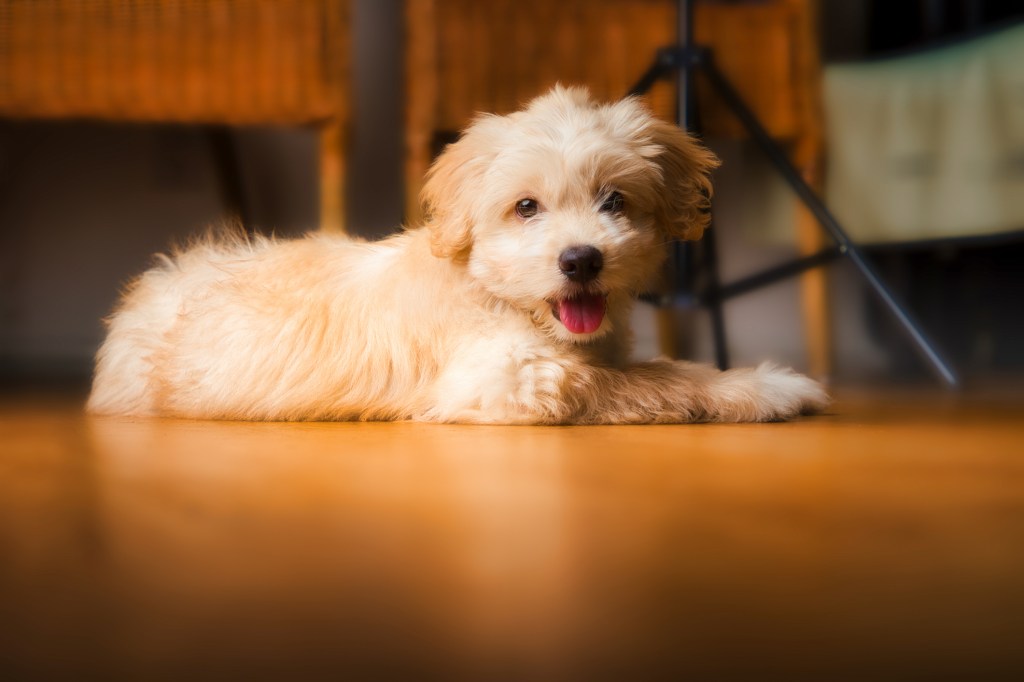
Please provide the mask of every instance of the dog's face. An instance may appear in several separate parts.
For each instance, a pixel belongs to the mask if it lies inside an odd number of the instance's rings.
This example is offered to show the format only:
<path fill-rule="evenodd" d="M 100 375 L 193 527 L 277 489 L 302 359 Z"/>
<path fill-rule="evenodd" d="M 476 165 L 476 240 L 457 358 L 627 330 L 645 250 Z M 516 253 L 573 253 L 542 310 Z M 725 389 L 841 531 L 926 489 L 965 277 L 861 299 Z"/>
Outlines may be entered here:
<path fill-rule="evenodd" d="M 671 238 L 698 239 L 707 223 L 706 211 L 711 191 L 708 175 L 718 161 L 677 127 L 654 118 L 636 99 L 605 105 L 592 102 L 585 90 L 558 88 L 510 116 L 481 116 L 456 143 L 449 146 L 431 169 L 422 194 L 435 256 L 466 262 L 472 276 L 492 295 L 531 314 L 554 337 L 583 343 L 611 331 L 609 308 L 622 304 L 651 283 L 666 255 L 665 245 Z"/>

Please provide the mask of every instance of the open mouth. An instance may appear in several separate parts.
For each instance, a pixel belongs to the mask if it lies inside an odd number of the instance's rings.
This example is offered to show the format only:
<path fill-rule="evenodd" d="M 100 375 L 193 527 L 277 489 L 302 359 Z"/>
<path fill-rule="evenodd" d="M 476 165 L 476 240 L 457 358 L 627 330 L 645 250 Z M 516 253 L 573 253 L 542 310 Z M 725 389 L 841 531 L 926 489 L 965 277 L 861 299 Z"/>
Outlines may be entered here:
<path fill-rule="evenodd" d="M 588 334 L 597 331 L 604 319 L 607 303 L 607 296 L 601 294 L 579 293 L 563 299 L 558 300 L 552 304 L 552 310 L 554 315 L 570 332 L 578 334 Z"/>

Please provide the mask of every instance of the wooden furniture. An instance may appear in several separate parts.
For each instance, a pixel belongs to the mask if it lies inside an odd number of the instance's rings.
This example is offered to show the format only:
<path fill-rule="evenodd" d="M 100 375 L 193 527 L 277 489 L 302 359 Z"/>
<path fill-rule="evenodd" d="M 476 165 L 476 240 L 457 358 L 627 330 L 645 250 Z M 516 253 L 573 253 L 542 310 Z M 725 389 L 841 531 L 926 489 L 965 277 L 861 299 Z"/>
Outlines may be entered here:
<path fill-rule="evenodd" d="M 509 112 L 557 82 L 587 85 L 598 98 L 620 98 L 646 69 L 658 47 L 675 43 L 676 3 L 671 0 L 566 0 L 555 4 L 544 0 L 408 0 L 406 208 L 410 221 L 419 217 L 418 191 L 441 138 L 463 128 L 477 111 Z M 822 139 L 819 106 L 819 66 L 815 0 L 765 0 L 754 2 L 698 2 L 696 6 L 696 39 L 715 50 L 716 60 L 773 135 L 789 143 L 796 163 L 814 185 L 820 181 Z M 829 339 L 824 271 L 804 274 L 804 305 L 810 373 L 824 378 L 829 372 Z M 737 136 L 742 129 L 718 101 L 698 82 L 704 130 L 708 136 Z M 815 252 L 821 245 L 820 230 L 801 207 L 796 226 L 801 252 Z M 657 84 L 648 98 L 656 114 L 673 120 L 675 96 L 671 82 Z"/>
<path fill-rule="evenodd" d="M 19 118 L 74 118 L 124 122 L 151 122 L 232 125 L 261 124 L 315 126 L 321 134 L 321 223 L 325 230 L 343 229 L 344 130 L 348 119 L 348 1 L 298 0 L 277 3 L 258 0 L 35 0 L 31 2 L 0 0 L 0 116 Z"/>

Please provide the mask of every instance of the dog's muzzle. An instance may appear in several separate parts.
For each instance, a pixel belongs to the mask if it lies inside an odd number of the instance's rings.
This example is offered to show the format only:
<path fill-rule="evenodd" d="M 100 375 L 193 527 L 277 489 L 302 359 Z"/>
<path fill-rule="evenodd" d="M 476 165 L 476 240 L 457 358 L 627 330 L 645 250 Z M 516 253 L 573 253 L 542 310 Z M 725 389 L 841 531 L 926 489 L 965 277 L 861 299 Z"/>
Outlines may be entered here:
<path fill-rule="evenodd" d="M 577 334 L 589 334 L 599 330 L 606 312 L 607 298 L 604 294 L 581 290 L 552 303 L 553 315 L 571 332 Z M 579 285 L 585 285 L 594 281 L 602 270 L 604 264 L 602 252 L 591 245 L 569 247 L 560 254 L 558 262 L 559 269 L 568 280 Z"/>

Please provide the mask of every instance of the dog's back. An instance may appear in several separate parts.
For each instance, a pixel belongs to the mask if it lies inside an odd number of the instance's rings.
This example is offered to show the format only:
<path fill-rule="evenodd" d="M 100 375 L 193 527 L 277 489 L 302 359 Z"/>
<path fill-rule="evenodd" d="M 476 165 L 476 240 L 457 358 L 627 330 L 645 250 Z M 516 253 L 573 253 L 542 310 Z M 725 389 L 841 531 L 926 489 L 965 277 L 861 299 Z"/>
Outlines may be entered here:
<path fill-rule="evenodd" d="M 324 234 L 286 242 L 260 238 L 209 238 L 166 258 L 130 284 L 108 323 L 108 335 L 97 356 L 96 372 L 87 408 L 93 414 L 198 416 L 249 419 L 315 419 L 400 418 L 419 408 L 409 403 L 423 398 L 415 389 L 444 351 L 445 305 L 465 305 L 465 296 L 452 296 L 458 285 L 447 262 L 431 257 L 425 232 L 414 230 L 375 245 Z"/>
<path fill-rule="evenodd" d="M 226 232 L 217 236 L 210 236 L 170 256 L 158 256 L 158 263 L 127 286 L 114 312 L 107 318 L 108 334 L 98 353 L 93 385 L 86 409 L 92 413 L 144 415 L 156 413 L 156 394 L 153 361 L 168 352 L 168 337 L 181 317 L 188 314 L 188 303 L 231 276 L 232 272 L 269 246 L 269 241 L 257 238 L 252 240 Z"/>

